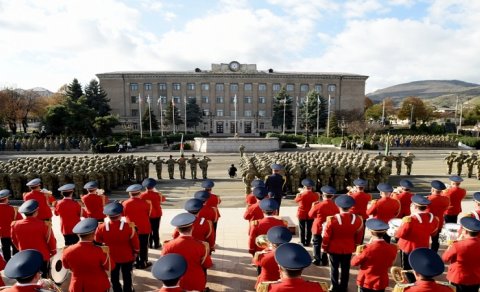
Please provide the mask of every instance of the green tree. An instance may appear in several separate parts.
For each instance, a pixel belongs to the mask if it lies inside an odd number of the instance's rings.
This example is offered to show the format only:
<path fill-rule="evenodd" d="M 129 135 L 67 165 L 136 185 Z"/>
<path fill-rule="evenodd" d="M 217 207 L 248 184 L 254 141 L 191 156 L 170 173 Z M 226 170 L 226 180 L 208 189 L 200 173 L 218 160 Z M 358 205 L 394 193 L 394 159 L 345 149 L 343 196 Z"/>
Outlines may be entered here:
<path fill-rule="evenodd" d="M 178 106 L 173 107 L 172 103 L 168 103 L 168 105 L 165 112 L 164 119 L 164 124 L 167 125 L 171 125 L 173 122 L 173 117 L 175 117 L 175 125 L 180 125 L 184 123 L 179 113 Z"/>
<path fill-rule="evenodd" d="M 109 114 L 111 110 L 109 103 L 110 99 L 107 98 L 107 94 L 104 90 L 100 85 L 96 79 L 92 79 L 88 85 L 85 88 L 86 104 L 91 108 L 95 110 L 98 116 L 105 116 Z"/>
<path fill-rule="evenodd" d="M 49 106 L 45 115 L 42 122 L 47 132 L 56 135 L 63 133 L 67 130 L 69 119 L 70 121 L 70 114 L 65 104 L 56 104 L 58 105 Z"/>
<path fill-rule="evenodd" d="M 333 111 L 332 110 L 330 117 L 329 131 L 329 135 L 330 137 L 334 137 L 338 135 L 340 131 L 340 129 L 338 125 L 338 121 L 336 113 Z"/>
<path fill-rule="evenodd" d="M 193 127 L 196 132 L 196 127 L 201 123 L 202 119 L 202 112 L 196 101 L 195 97 L 190 99 L 189 98 L 186 106 L 187 118 L 186 125 L 187 123 L 187 128 L 191 128 Z"/>
<path fill-rule="evenodd" d="M 95 118 L 93 125 L 97 136 L 102 137 L 108 136 L 112 134 L 112 128 L 120 124 L 118 117 L 111 115 L 108 115 L 104 116 L 100 116 Z"/>
<path fill-rule="evenodd" d="M 364 109 L 366 110 L 375 104 L 373 102 L 370 98 L 366 97 L 365 96 L 365 100 Z"/>
<path fill-rule="evenodd" d="M 151 120 L 152 130 L 158 130 L 159 128 L 158 122 L 156 116 L 153 112 L 146 109 L 142 117 L 142 126 L 144 131 L 149 131 L 150 129 L 150 114 L 151 116 Z"/>
<path fill-rule="evenodd" d="M 73 101 L 77 101 L 83 94 L 82 86 L 81 85 L 75 77 L 72 82 L 73 83 L 68 84 L 66 90 L 66 96 L 72 100 Z"/>
<path fill-rule="evenodd" d="M 274 96 L 274 100 L 272 120 L 272 126 L 276 128 L 283 127 L 284 117 L 285 112 L 285 127 L 290 130 L 293 126 L 292 98 L 288 94 L 285 88 L 286 87 L 282 87 L 280 91 Z"/>
<path fill-rule="evenodd" d="M 376 121 L 381 119 L 382 115 L 382 105 L 381 103 L 379 104 L 375 104 L 365 110 L 365 116 L 367 119 L 371 119 Z"/>
<path fill-rule="evenodd" d="M 311 132 L 316 131 L 317 123 L 317 116 L 319 119 L 319 129 L 325 129 L 328 113 L 328 101 L 315 91 L 308 92 L 304 102 L 301 106 L 299 110 L 299 117 L 301 120 L 301 127 L 305 129 L 306 127 Z"/>
<path fill-rule="evenodd" d="M 404 99 L 401 107 L 397 115 L 399 119 L 404 120 L 410 120 L 413 115 L 413 119 L 412 123 L 417 120 L 420 120 L 424 122 L 427 121 L 433 117 L 433 110 L 429 110 L 421 99 L 416 97 L 411 96 Z"/>

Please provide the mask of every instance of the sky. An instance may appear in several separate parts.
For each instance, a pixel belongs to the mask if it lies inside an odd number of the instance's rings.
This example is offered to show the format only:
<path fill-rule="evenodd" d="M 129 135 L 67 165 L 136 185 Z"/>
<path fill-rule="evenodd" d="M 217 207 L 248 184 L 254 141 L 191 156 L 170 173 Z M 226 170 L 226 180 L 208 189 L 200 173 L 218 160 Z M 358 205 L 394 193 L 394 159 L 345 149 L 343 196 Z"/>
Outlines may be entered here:
<path fill-rule="evenodd" d="M 212 63 L 228 63 L 235 60 L 243 64 L 256 64 L 259 70 L 315 72 L 343 72 L 367 75 L 366 93 L 386 87 L 417 80 L 461 80 L 480 84 L 480 1 L 474 0 L 216 0 L 0 0 L 0 87 L 14 87 L 23 88 L 44 87 L 54 92 L 75 78 L 85 85 L 99 73 L 118 71 L 185 71 L 197 68 L 209 70 Z"/>

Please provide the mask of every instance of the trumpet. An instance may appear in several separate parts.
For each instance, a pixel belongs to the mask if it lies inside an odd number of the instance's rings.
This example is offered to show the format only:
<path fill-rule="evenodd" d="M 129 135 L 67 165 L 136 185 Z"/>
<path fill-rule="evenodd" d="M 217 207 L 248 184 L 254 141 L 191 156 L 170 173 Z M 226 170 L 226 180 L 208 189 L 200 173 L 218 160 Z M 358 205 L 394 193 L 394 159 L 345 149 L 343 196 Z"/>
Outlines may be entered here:
<path fill-rule="evenodd" d="M 401 285 L 410 284 L 411 282 L 409 279 L 408 275 L 410 274 L 414 274 L 412 270 L 404 270 L 400 267 L 396 266 L 392 266 L 390 270 L 390 273 L 393 279 L 397 284 L 397 285 Z"/>
<path fill-rule="evenodd" d="M 41 286 L 40 292 L 62 292 L 62 289 L 57 285 L 56 285 L 54 281 L 50 279 L 40 279 L 37 284 Z"/>
<path fill-rule="evenodd" d="M 357 191 L 355 186 L 348 186 L 346 187 L 347 191 L 347 194 L 351 194 L 356 192 Z"/>
<path fill-rule="evenodd" d="M 356 247 L 356 251 L 354 252 L 358 255 L 361 254 L 366 247 L 366 244 L 362 245 L 359 245 Z"/>
<path fill-rule="evenodd" d="M 269 245 L 270 243 L 267 238 L 267 236 L 268 235 L 264 234 L 256 237 L 255 242 L 256 246 L 262 249 L 266 249 Z"/>

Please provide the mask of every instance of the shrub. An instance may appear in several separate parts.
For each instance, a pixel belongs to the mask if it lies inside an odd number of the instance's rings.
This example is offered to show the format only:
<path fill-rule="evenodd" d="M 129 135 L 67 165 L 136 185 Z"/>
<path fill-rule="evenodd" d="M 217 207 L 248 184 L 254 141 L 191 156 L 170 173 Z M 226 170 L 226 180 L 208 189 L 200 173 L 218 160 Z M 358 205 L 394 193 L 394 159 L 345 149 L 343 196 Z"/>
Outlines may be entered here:
<path fill-rule="evenodd" d="M 461 136 L 463 137 L 459 137 L 459 141 L 467 145 L 468 146 L 473 147 L 476 149 L 480 149 L 480 139 L 475 137 L 471 137 Z"/>
<path fill-rule="evenodd" d="M 176 143 L 178 144 L 173 144 L 170 149 L 173 150 L 180 150 L 180 143 Z M 190 144 L 186 143 L 184 143 L 184 150 L 192 150 L 192 148 Z"/>
<path fill-rule="evenodd" d="M 296 143 L 286 142 L 287 143 L 282 143 L 281 148 L 290 148 L 292 149 L 297 148 L 297 144 Z"/>
<path fill-rule="evenodd" d="M 283 135 L 278 133 L 267 133 L 266 138 L 275 137 L 276 137 L 281 141 L 289 142 L 294 143 L 301 144 L 305 143 L 305 137 L 302 135 L 287 134 Z"/>

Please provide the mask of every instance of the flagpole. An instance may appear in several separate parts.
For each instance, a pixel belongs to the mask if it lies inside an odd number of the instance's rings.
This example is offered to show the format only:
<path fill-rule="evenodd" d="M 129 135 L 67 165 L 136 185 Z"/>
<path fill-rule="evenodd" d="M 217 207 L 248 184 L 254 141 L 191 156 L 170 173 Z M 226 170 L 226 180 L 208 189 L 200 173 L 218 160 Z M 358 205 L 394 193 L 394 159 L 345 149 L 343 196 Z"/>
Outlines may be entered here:
<path fill-rule="evenodd" d="M 283 101 L 284 105 L 283 116 L 283 128 L 282 135 L 285 135 L 286 119 L 286 96 Z"/>
<path fill-rule="evenodd" d="M 151 101 L 149 96 L 148 94 L 147 100 L 148 104 L 149 116 L 149 120 L 150 134 L 150 138 L 152 138 L 152 119 L 151 104 L 150 106 Z"/>
<path fill-rule="evenodd" d="M 174 97 L 172 97 L 172 121 L 173 119 L 172 124 L 173 134 L 175 134 L 175 106 Z"/>
<path fill-rule="evenodd" d="M 162 97 L 160 96 L 157 102 L 158 102 L 158 103 L 160 107 L 160 118 L 161 130 L 161 134 L 162 138 L 164 136 L 163 127 L 163 112 L 162 101 Z"/>
<path fill-rule="evenodd" d="M 141 106 L 142 98 L 141 100 L 141 95 L 139 92 L 139 120 L 140 124 L 139 125 L 140 133 L 140 137 L 143 138 L 142 120 L 142 111 Z"/>
<path fill-rule="evenodd" d="M 308 123 L 309 125 L 308 120 L 308 94 L 306 97 L 306 105 L 305 118 L 305 122 L 306 138 L 306 143 L 308 143 Z"/>
<path fill-rule="evenodd" d="M 187 100 L 185 95 L 184 98 L 184 108 L 185 116 L 184 114 L 185 122 L 185 130 L 184 132 L 186 136 L 187 132 Z"/>
<path fill-rule="evenodd" d="M 382 113 L 382 126 L 385 126 L 385 99 L 383 100 Z"/>
<path fill-rule="evenodd" d="M 297 135 L 297 131 L 298 115 L 298 105 L 299 107 L 298 101 L 298 97 L 297 95 L 296 100 L 295 116 L 295 136 Z"/>
<path fill-rule="evenodd" d="M 317 96 L 317 114 L 316 112 L 317 116 L 317 122 L 316 135 L 318 139 L 319 133 L 319 108 L 320 100 L 318 94 Z"/>
<path fill-rule="evenodd" d="M 327 123 L 327 137 L 329 137 L 330 131 L 330 119 L 331 103 L 331 97 L 329 93 L 328 102 Z"/>
<path fill-rule="evenodd" d="M 234 100 L 234 104 L 235 108 L 234 115 L 234 123 L 235 137 L 237 134 L 237 97 L 235 93 Z"/>

